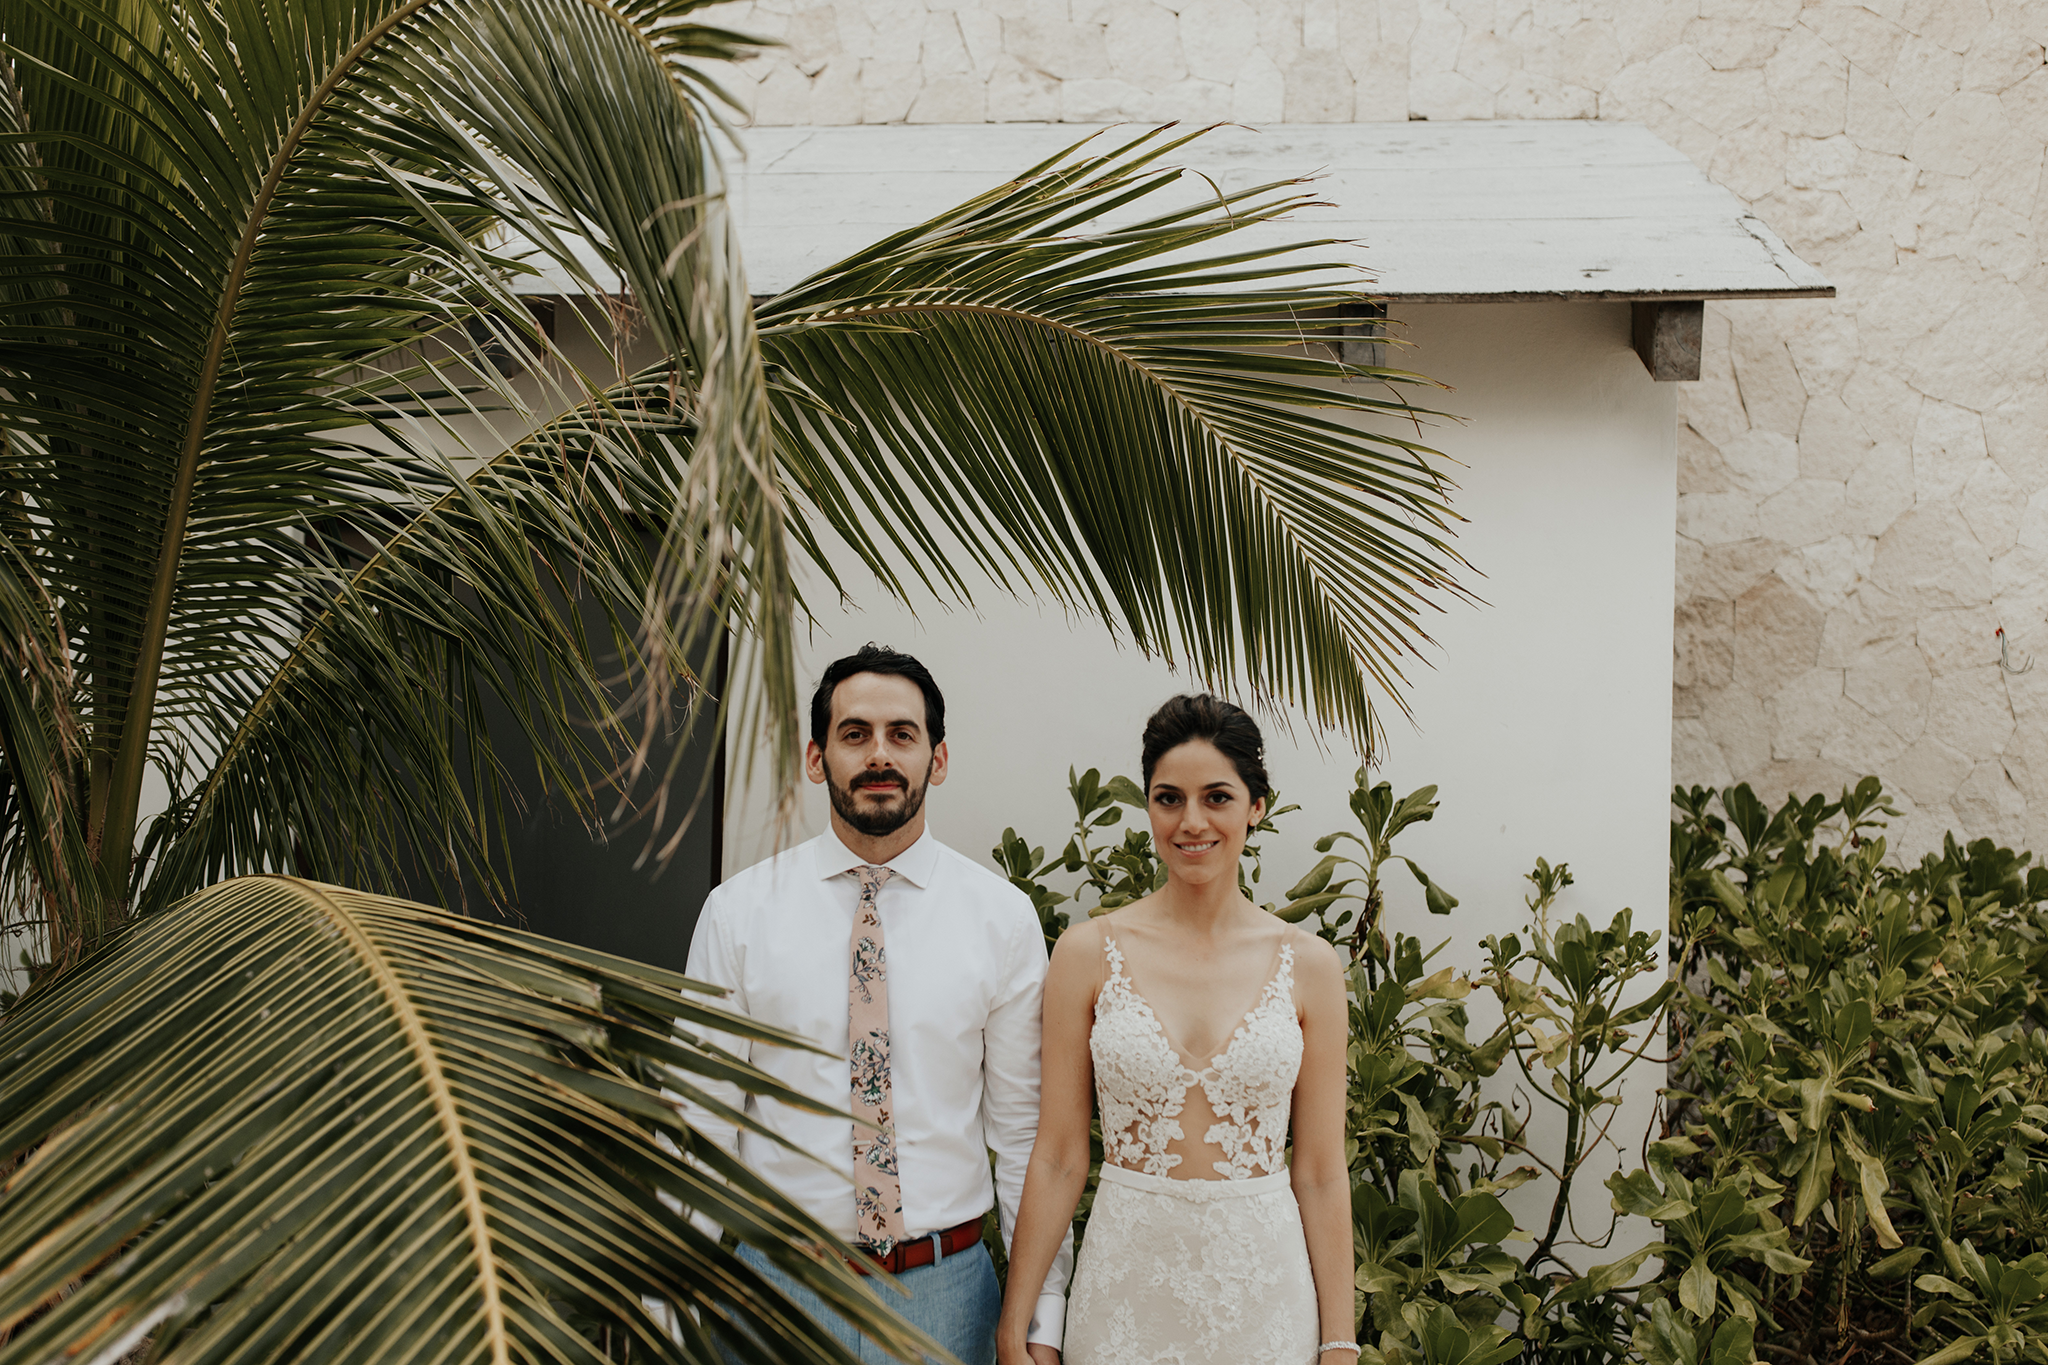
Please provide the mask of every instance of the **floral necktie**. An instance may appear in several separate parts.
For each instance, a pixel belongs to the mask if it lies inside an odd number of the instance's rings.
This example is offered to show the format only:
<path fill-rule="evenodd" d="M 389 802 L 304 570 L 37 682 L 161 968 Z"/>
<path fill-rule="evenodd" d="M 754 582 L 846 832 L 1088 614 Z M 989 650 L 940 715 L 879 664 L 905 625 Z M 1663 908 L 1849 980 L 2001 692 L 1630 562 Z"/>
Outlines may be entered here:
<path fill-rule="evenodd" d="M 876 910 L 876 893 L 893 873 L 887 866 L 862 865 L 853 870 L 860 886 L 860 900 L 852 931 L 849 991 L 849 1054 L 852 1114 L 857 1121 L 853 1138 L 856 1241 L 884 1255 L 906 1237 L 892 1112 L 889 1015 L 883 931 Z"/>

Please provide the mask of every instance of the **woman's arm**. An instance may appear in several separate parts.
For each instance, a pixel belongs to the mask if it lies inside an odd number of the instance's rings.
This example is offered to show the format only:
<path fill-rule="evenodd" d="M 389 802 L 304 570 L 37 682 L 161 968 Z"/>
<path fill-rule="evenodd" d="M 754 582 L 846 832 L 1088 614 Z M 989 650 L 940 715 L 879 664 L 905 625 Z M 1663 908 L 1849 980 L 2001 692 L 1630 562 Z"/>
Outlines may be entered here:
<path fill-rule="evenodd" d="M 1319 1308 L 1320 1341 L 1353 1341 L 1357 1325 L 1353 1320 L 1355 1270 L 1349 1177 L 1344 1155 L 1349 1019 L 1341 966 L 1336 951 L 1318 938 L 1302 933 L 1297 939 L 1301 962 L 1297 977 L 1297 999 L 1301 1002 L 1304 1051 L 1293 1099 L 1291 1184 L 1300 1209 Z M 1328 1351 L 1319 1358 L 1323 1365 L 1356 1365 L 1355 1353 Z"/>
<path fill-rule="evenodd" d="M 1011 1244 L 1006 1293 L 997 1331 L 998 1365 L 1033 1365 L 1034 1355 L 1027 1352 L 1026 1336 L 1043 1282 L 1067 1234 L 1088 1174 L 1093 1093 L 1092 1064 L 1088 1046 L 1095 996 L 1101 979 L 1101 928 L 1089 921 L 1066 931 L 1054 949 L 1043 993 L 1040 1115 Z"/>

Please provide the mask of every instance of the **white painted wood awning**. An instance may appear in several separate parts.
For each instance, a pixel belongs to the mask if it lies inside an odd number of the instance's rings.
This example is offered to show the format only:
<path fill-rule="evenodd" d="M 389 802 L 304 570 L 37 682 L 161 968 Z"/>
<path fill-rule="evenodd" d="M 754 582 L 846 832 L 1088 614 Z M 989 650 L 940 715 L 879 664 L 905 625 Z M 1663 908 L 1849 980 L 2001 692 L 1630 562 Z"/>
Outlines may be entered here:
<path fill-rule="evenodd" d="M 1317 253 L 1366 268 L 1372 293 L 1423 303 L 1536 300 L 1680 300 L 1833 296 L 1833 286 L 1729 192 L 1640 124 L 1566 120 L 1292 125 L 1218 128 L 1170 158 L 1228 190 L 1305 175 L 1320 177 L 1308 188 L 1333 207 L 1301 211 L 1285 222 L 1254 229 L 1272 243 L 1330 236 L 1347 244 Z M 753 128 L 742 133 L 745 156 L 731 163 L 733 200 L 750 289 L 758 295 L 778 292 L 888 233 L 920 223 L 995 186 L 1096 130 L 1071 123 Z M 561 281 L 535 279 L 520 292 L 566 292 Z M 1107 131 L 1104 141 L 1142 131 L 1127 125 Z M 1192 174 L 1188 194 L 1208 192 Z"/>

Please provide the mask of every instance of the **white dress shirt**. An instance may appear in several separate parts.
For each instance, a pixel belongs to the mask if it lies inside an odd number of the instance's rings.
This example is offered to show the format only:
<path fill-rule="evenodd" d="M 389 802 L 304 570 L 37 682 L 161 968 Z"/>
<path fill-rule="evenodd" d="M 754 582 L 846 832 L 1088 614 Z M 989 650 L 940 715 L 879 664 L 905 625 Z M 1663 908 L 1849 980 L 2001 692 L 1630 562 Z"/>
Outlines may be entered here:
<path fill-rule="evenodd" d="M 1012 1233 L 1039 1112 L 1041 999 L 1047 964 L 1040 925 L 1029 899 L 999 876 L 941 844 L 928 833 L 886 865 L 896 874 L 878 892 L 877 911 L 884 932 L 890 1017 L 893 1111 L 905 1226 L 913 1239 L 977 1218 L 1000 1196 L 1000 1223 L 1006 1246 Z M 715 1035 L 714 1040 L 791 1088 L 843 1111 L 849 1107 L 848 1034 L 849 949 L 860 889 L 849 872 L 864 862 L 830 832 L 737 874 L 711 892 L 694 932 L 687 973 L 731 990 L 726 1004 L 758 1021 L 794 1032 L 833 1053 L 832 1057 Z M 747 1095 L 743 1109 L 793 1144 L 794 1152 L 687 1105 L 684 1116 L 843 1238 L 853 1237 L 852 1123 Z M 1062 1339 L 1065 1290 L 1072 1258 L 1070 1237 L 1045 1280 L 1027 1339 L 1057 1347 Z M 698 1081 L 733 1108 L 741 1106 L 738 1090 Z M 990 1151 L 995 1153 L 995 1191 L 991 1190 Z"/>

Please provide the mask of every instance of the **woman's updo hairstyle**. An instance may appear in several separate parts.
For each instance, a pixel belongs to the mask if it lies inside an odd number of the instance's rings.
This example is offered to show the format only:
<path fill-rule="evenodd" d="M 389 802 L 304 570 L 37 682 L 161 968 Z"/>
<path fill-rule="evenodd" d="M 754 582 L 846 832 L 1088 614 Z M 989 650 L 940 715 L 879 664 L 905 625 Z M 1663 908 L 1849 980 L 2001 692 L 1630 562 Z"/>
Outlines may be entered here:
<path fill-rule="evenodd" d="M 1144 728 L 1142 746 L 1142 773 L 1147 792 L 1161 756 L 1189 741 L 1204 740 L 1213 745 L 1233 766 L 1254 802 L 1264 800 L 1272 790 L 1265 766 L 1262 735 L 1253 719 L 1242 709 L 1211 694 L 1185 694 L 1171 698 L 1155 711 Z"/>

